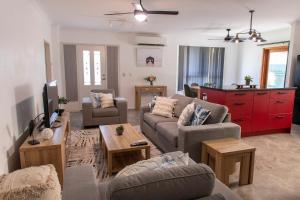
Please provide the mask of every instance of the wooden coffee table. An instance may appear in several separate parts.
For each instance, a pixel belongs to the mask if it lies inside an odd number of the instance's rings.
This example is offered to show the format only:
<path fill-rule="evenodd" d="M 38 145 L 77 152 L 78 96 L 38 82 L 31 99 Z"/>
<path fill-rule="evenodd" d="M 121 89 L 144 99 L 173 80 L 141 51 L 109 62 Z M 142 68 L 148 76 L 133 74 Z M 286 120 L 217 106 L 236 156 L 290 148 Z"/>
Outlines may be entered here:
<path fill-rule="evenodd" d="M 239 185 L 252 184 L 253 180 L 254 165 L 255 153 L 255 148 L 245 143 L 240 140 L 233 138 L 226 138 L 228 139 L 211 140 L 202 142 L 202 154 L 201 158 L 202 162 L 210 166 L 215 172 L 218 179 L 228 186 L 229 184 L 229 176 L 232 171 L 232 167 L 236 162 L 240 162 L 240 170 Z"/>
<path fill-rule="evenodd" d="M 137 161 L 150 158 L 150 148 L 149 141 L 147 145 L 131 147 L 130 145 L 134 142 L 142 139 L 148 141 L 143 134 L 139 133 L 131 124 L 127 123 L 126 124 L 104 125 L 99 125 L 100 135 L 100 144 L 104 151 L 104 155 L 106 156 L 107 160 L 108 173 L 110 176 L 114 173 L 119 171 L 126 166 L 137 162 Z M 119 125 L 124 125 L 124 130 L 123 135 L 119 136 L 116 133 L 116 127 L 121 126 Z M 143 155 L 143 150 L 145 150 L 145 155 Z"/>

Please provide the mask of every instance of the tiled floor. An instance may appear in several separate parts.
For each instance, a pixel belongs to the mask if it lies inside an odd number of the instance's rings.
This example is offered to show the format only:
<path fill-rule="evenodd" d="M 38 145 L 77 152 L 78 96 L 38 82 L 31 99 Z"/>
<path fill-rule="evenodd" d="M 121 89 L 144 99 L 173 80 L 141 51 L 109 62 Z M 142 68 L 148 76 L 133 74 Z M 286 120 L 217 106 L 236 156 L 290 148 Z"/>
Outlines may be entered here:
<path fill-rule="evenodd" d="M 299 190 L 300 182 L 300 125 L 293 125 L 291 134 L 276 134 L 242 138 L 243 141 L 255 147 L 256 147 L 256 153 L 254 177 L 253 184 L 239 187 L 237 183 L 238 179 L 237 175 L 238 170 L 231 178 L 231 188 L 240 195 L 243 199 L 248 200 L 300 200 L 300 194 Z M 71 114 L 71 123 L 72 129 L 83 129 L 82 124 L 82 116 L 80 112 Z M 139 112 L 132 110 L 128 110 L 128 122 L 134 125 L 139 125 Z"/>

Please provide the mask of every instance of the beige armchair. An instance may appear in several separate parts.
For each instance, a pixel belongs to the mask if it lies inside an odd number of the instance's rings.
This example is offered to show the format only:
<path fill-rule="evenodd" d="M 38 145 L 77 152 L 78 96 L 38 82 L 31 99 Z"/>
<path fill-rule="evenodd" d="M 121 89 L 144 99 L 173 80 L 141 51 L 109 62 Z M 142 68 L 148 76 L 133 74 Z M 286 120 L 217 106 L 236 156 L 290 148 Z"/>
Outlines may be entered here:
<path fill-rule="evenodd" d="M 84 126 L 95 126 L 108 124 L 112 124 L 127 123 L 127 101 L 125 98 L 115 97 L 115 93 L 114 90 L 110 89 L 105 89 L 107 90 L 93 90 L 90 92 L 96 92 L 109 93 L 113 94 L 114 100 L 114 107 L 106 108 L 93 108 L 92 101 L 91 97 L 84 97 L 82 101 L 83 123 Z"/>

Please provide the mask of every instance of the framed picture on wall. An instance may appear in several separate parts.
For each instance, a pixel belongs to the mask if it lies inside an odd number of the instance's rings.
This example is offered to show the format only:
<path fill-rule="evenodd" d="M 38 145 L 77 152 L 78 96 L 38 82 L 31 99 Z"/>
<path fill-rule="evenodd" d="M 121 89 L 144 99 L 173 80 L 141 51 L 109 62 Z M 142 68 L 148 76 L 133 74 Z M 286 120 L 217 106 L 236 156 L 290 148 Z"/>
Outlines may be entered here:
<path fill-rule="evenodd" d="M 159 47 L 138 47 L 137 50 L 137 66 L 140 67 L 161 67 L 162 65 L 163 49 Z"/>

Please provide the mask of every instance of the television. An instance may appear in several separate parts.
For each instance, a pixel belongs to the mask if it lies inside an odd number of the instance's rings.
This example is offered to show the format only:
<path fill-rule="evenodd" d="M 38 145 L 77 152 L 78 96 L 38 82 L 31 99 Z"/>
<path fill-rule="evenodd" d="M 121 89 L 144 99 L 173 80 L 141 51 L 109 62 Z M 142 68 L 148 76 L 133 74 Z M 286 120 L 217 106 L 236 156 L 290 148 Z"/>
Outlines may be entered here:
<path fill-rule="evenodd" d="M 57 119 L 58 115 L 58 101 L 59 97 L 58 94 L 57 81 L 52 81 L 45 84 L 43 90 L 43 96 L 44 114 L 44 119 L 43 123 L 45 128 L 51 128 L 53 124 Z"/>

